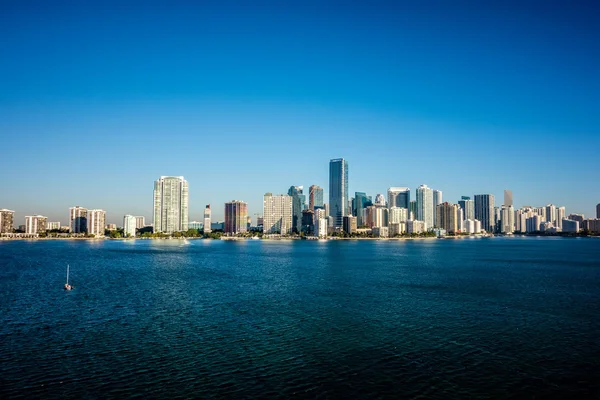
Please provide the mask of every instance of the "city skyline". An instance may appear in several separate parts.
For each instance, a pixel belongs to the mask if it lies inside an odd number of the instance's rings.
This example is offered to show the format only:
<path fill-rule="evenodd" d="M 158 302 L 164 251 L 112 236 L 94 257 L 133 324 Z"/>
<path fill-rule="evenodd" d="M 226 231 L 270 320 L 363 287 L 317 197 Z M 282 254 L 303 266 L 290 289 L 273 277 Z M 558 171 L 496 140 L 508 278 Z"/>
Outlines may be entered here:
<path fill-rule="evenodd" d="M 593 154 L 586 158 L 567 148 L 567 140 L 586 150 L 600 147 L 598 116 L 600 56 L 596 50 L 600 29 L 589 7 L 553 3 L 538 7 L 497 4 L 456 5 L 384 2 L 373 5 L 338 3 L 297 5 L 273 3 L 260 6 L 234 2 L 235 6 L 205 3 L 181 9 L 163 3 L 94 7 L 83 4 L 14 3 L 0 14 L 0 31 L 7 40 L 0 44 L 0 54 L 6 62 L 0 64 L 0 131 L 5 139 L 3 180 L 0 207 L 15 210 L 15 220 L 22 222 L 27 215 L 42 215 L 66 225 L 67 209 L 78 204 L 106 209 L 108 222 L 121 224 L 124 214 L 139 215 L 152 222 L 148 183 L 162 175 L 185 176 L 190 183 L 190 220 L 201 221 L 204 204 L 215 204 L 213 220 L 224 220 L 222 205 L 234 198 L 245 198 L 251 215 L 261 211 L 264 192 L 285 193 L 290 186 L 320 185 L 329 198 L 327 160 L 342 156 L 353 164 L 348 193 L 385 194 L 388 187 L 417 187 L 423 184 L 442 191 L 444 200 L 456 203 L 462 195 L 493 194 L 499 204 L 507 187 L 513 191 L 515 206 L 564 205 L 568 211 L 593 216 L 600 196 Z M 556 152 L 545 152 L 542 143 L 555 143 Z M 73 151 L 74 144 L 89 151 Z M 90 151 L 98 156 L 92 163 Z"/>

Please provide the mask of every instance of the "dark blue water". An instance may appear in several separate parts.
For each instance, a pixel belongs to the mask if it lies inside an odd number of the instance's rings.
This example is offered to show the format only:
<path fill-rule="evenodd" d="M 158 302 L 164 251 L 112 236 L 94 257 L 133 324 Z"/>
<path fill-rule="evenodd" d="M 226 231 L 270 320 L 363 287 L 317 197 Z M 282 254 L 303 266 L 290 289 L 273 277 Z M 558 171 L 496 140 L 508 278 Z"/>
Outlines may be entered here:
<path fill-rule="evenodd" d="M 494 238 L 469 240 L 284 242 L 166 241 L 95 242 L 37 241 L 0 242 L 0 398 L 257 398 L 448 398 L 600 397 L 600 239 Z M 72 292 L 63 291 L 67 262 L 71 267 Z"/>

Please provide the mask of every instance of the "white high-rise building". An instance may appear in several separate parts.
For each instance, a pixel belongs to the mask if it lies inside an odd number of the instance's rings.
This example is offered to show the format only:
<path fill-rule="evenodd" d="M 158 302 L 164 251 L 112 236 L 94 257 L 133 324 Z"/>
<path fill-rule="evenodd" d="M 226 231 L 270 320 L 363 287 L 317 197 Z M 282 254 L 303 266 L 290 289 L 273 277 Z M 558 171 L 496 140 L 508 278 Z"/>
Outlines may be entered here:
<path fill-rule="evenodd" d="M 78 206 L 69 208 L 70 214 L 69 218 L 70 224 L 70 233 L 86 233 L 88 230 L 87 219 L 87 215 L 88 209 Z"/>
<path fill-rule="evenodd" d="M 396 207 L 392 207 L 390 208 L 389 209 L 389 224 L 395 223 L 406 222 L 408 219 L 408 209 L 406 208 Z"/>
<path fill-rule="evenodd" d="M 155 181 L 154 188 L 154 218 L 153 222 L 154 232 L 171 233 L 179 231 L 188 231 L 188 210 L 189 198 L 188 183 L 183 176 L 174 177 L 172 176 L 161 176 L 159 180 Z"/>
<path fill-rule="evenodd" d="M 425 222 L 425 230 L 431 229 L 434 227 L 433 223 L 434 219 L 433 194 L 433 190 L 425 185 L 420 185 L 416 190 L 417 211 L 416 220 Z"/>
<path fill-rule="evenodd" d="M 562 220 L 567 218 L 566 217 L 566 209 L 563 205 L 562 207 L 558 207 L 555 212 L 556 214 L 556 221 L 555 226 L 558 230 L 562 230 Z"/>
<path fill-rule="evenodd" d="M 132 215 L 126 215 L 125 214 L 123 223 L 124 233 L 126 237 L 128 236 L 135 237 L 136 235 L 137 222 L 138 222 L 137 218 L 139 218 Z"/>
<path fill-rule="evenodd" d="M 99 236 L 104 236 L 106 216 L 106 211 L 99 209 L 92 210 L 88 210 L 87 225 L 88 223 L 88 234 Z"/>
<path fill-rule="evenodd" d="M 25 227 L 25 234 L 37 234 L 46 232 L 47 228 L 47 217 L 39 215 L 33 216 L 26 216 L 25 219 L 26 222 Z"/>
<path fill-rule="evenodd" d="M 47 222 L 47 229 L 48 231 L 55 230 L 60 230 L 61 227 L 60 222 Z"/>
<path fill-rule="evenodd" d="M 557 226 L 556 221 L 556 206 L 552 204 L 548 204 L 545 208 L 545 212 L 546 220 L 544 221 L 552 223 L 555 227 Z"/>
<path fill-rule="evenodd" d="M 406 222 L 406 232 L 409 234 L 413 233 L 417 234 L 422 233 L 426 231 L 426 224 L 424 221 L 414 220 L 410 220 Z"/>
<path fill-rule="evenodd" d="M 264 195 L 263 206 L 263 232 L 266 234 L 283 234 L 281 235 L 291 234 L 292 230 L 292 196 L 286 195 L 274 195 L 271 193 L 267 193 Z"/>
<path fill-rule="evenodd" d="M 320 238 L 326 238 L 328 234 L 328 219 L 330 218 L 319 218 L 316 220 L 315 231 L 315 235 Z"/>
<path fill-rule="evenodd" d="M 143 216 L 135 216 L 136 225 L 136 229 L 140 229 L 145 227 L 145 217 Z"/>
<path fill-rule="evenodd" d="M 515 229 L 515 223 L 514 219 L 515 215 L 514 210 L 512 206 L 506 206 L 504 205 L 501 210 L 500 222 L 501 220 L 500 231 L 503 233 L 513 233 Z"/>
<path fill-rule="evenodd" d="M 211 207 L 209 203 L 205 208 L 203 218 L 203 227 L 204 233 L 209 233 L 212 231 L 211 228 Z"/>
<path fill-rule="evenodd" d="M 386 200 L 384 195 L 382 194 L 377 194 L 376 196 L 374 205 L 386 207 Z"/>
<path fill-rule="evenodd" d="M 436 209 L 437 211 L 437 206 L 443 203 L 442 197 L 442 191 L 438 190 L 433 190 L 433 223 L 435 227 L 440 227 L 440 225 L 437 220 L 437 214 Z"/>

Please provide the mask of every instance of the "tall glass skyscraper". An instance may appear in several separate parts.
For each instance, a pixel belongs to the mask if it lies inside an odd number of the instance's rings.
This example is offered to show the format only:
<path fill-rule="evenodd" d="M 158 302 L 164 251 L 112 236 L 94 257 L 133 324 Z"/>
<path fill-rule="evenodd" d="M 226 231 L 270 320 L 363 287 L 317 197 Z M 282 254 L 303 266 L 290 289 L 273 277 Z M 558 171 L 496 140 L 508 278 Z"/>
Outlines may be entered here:
<path fill-rule="evenodd" d="M 479 195 L 474 195 L 474 210 L 475 218 L 481 222 L 481 227 L 487 232 L 493 232 L 494 228 L 495 220 L 495 215 L 494 211 L 495 205 L 494 196 L 490 194 L 483 194 Z"/>
<path fill-rule="evenodd" d="M 434 212 L 433 199 L 433 190 L 425 185 L 421 185 L 416 189 L 417 213 L 417 220 L 425 222 L 425 229 L 429 230 L 433 228 L 434 217 L 433 216 Z"/>
<path fill-rule="evenodd" d="M 292 197 L 292 233 L 300 233 L 301 229 L 302 221 L 302 211 L 304 210 L 305 206 L 306 199 L 303 193 L 303 186 L 291 186 L 288 191 L 288 195 Z"/>
<path fill-rule="evenodd" d="M 388 190 L 388 208 L 397 207 L 409 209 L 410 205 L 410 189 L 406 187 L 390 187 Z"/>
<path fill-rule="evenodd" d="M 323 190 L 320 186 L 316 185 L 311 185 L 309 188 L 309 209 L 314 210 L 316 206 L 317 207 L 323 208 L 324 204 L 323 194 Z"/>
<path fill-rule="evenodd" d="M 343 228 L 343 217 L 348 214 L 348 202 L 349 198 L 348 193 L 348 162 L 342 158 L 330 160 L 329 169 L 329 214 L 333 219 L 333 227 L 338 228 Z"/>
<path fill-rule="evenodd" d="M 162 176 L 159 180 L 155 181 L 154 190 L 154 232 L 172 233 L 178 231 L 184 231 L 188 230 L 188 183 L 182 176 L 174 177 Z"/>

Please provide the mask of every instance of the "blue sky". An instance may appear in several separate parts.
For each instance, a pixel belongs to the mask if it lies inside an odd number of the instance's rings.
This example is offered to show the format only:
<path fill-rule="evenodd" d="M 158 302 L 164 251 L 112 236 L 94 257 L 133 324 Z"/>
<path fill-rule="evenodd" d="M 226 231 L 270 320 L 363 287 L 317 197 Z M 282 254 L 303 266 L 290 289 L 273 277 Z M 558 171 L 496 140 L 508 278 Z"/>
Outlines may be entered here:
<path fill-rule="evenodd" d="M 600 200 L 599 169 L 600 125 L 600 7 L 593 2 L 478 2 L 474 1 L 402 2 L 126 2 L 54 2 L 3 1 L 0 7 L 0 134 L 3 143 L 0 198 L 0 207 L 17 210 L 17 223 L 24 223 L 24 216 L 39 213 L 66 224 L 70 205 L 106 209 L 109 222 L 120 223 L 127 212 L 151 218 L 153 181 L 162 175 L 183 175 L 190 183 L 190 220 L 199 219 L 205 204 L 211 203 L 217 220 L 223 217 L 223 202 L 237 198 L 248 202 L 250 214 L 261 213 L 264 192 L 285 193 L 290 186 L 318 184 L 328 190 L 328 159 L 342 157 L 349 161 L 350 192 L 384 193 L 390 185 L 414 188 L 423 183 L 444 192 L 444 200 L 456 202 L 462 194 L 493 193 L 501 204 L 503 189 L 513 189 L 516 206 L 553 203 L 590 217 Z"/>

